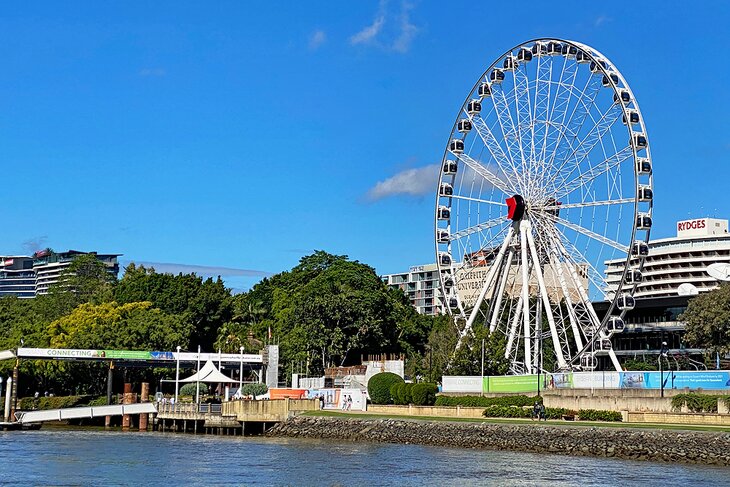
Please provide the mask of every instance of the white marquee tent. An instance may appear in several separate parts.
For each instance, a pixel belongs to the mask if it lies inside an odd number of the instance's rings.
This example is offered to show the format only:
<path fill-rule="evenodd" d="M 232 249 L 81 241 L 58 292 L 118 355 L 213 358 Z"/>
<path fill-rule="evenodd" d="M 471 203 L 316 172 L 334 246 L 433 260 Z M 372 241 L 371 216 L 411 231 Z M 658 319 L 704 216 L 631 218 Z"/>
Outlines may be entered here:
<path fill-rule="evenodd" d="M 239 382 L 226 376 L 219 371 L 213 363 L 212 361 L 208 360 L 199 372 L 187 378 L 179 381 L 182 383 L 193 383 L 197 382 L 212 383 L 234 383 Z"/>

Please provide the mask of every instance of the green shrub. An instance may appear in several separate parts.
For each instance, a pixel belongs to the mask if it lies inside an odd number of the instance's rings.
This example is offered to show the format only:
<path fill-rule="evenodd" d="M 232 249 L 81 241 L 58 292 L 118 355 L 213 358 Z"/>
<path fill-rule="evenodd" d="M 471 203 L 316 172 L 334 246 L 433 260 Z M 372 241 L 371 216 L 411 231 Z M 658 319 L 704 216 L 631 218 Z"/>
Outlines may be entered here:
<path fill-rule="evenodd" d="M 431 383 L 417 383 L 419 384 L 414 384 L 411 390 L 412 404 L 420 406 L 429 406 L 434 405 L 436 398 L 436 394 L 438 391 L 438 385 Z"/>
<path fill-rule="evenodd" d="M 250 395 L 255 397 L 263 395 L 268 392 L 268 388 L 266 384 L 260 383 L 251 383 L 245 384 L 242 388 L 242 395 Z"/>
<path fill-rule="evenodd" d="M 400 388 L 403 384 L 399 383 L 395 383 L 391 385 L 390 390 L 390 396 L 392 400 L 393 403 L 397 405 L 401 404 L 400 395 Z"/>
<path fill-rule="evenodd" d="M 673 396 L 671 403 L 673 409 L 678 411 L 686 404 L 687 408 L 692 412 L 700 412 L 717 413 L 717 402 L 720 398 L 724 400 L 726 405 L 730 404 L 730 398 L 727 396 L 696 393 L 684 393 Z"/>
<path fill-rule="evenodd" d="M 197 393 L 197 383 L 190 383 L 186 384 L 179 389 L 179 396 L 195 396 Z M 204 383 L 200 383 L 200 395 L 208 394 L 208 386 Z"/>
<path fill-rule="evenodd" d="M 580 420 L 589 421 L 597 421 L 620 422 L 622 421 L 622 416 L 620 412 L 612 411 L 601 410 L 587 409 L 582 409 L 578 411 L 578 416 Z"/>
<path fill-rule="evenodd" d="M 441 395 L 436 398 L 435 405 L 440 406 L 484 407 L 496 405 L 503 406 L 533 406 L 536 401 L 542 403 L 542 398 L 538 396 L 533 397 L 522 395 L 513 395 L 493 397 L 471 396 L 445 396 Z"/>
<path fill-rule="evenodd" d="M 413 402 L 412 399 L 412 389 L 414 385 L 413 383 L 406 383 L 403 388 L 402 397 L 403 404 L 410 404 Z"/>
<path fill-rule="evenodd" d="M 391 392 L 391 386 L 394 384 L 404 383 L 404 379 L 396 374 L 388 372 L 384 372 L 373 375 L 368 382 L 368 394 L 372 403 L 375 404 L 388 404 L 392 402 Z"/>
<path fill-rule="evenodd" d="M 88 406 L 95 407 L 107 405 L 107 397 L 105 396 L 101 396 L 94 399 L 91 399 L 87 404 Z"/>
<path fill-rule="evenodd" d="M 483 416 L 488 417 L 511 418 L 531 418 L 531 410 L 526 408 L 515 406 L 511 406 L 491 405 L 486 408 L 483 413 Z"/>

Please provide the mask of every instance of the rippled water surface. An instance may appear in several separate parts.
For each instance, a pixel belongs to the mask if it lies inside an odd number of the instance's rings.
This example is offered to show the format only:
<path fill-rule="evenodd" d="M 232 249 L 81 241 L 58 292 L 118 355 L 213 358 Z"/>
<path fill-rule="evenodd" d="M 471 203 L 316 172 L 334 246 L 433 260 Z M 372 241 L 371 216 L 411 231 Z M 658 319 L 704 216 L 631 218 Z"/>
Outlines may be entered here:
<path fill-rule="evenodd" d="M 430 447 L 410 445 L 368 444 L 311 440 L 199 436 L 165 433 L 128 433 L 81 430 L 61 430 L 45 429 L 40 431 L 0 433 L 0 483 L 7 485 L 155 485 L 163 487 L 185 485 L 314 485 L 358 486 L 373 485 L 532 485 L 545 486 L 636 485 L 730 485 L 730 469 L 526 453 Z"/>

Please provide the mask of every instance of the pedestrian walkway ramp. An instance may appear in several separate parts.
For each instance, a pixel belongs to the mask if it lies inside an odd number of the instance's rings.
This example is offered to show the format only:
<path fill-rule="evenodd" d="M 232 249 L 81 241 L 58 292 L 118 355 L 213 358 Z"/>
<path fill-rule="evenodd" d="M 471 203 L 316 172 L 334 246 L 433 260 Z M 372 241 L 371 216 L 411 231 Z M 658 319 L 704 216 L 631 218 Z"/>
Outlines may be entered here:
<path fill-rule="evenodd" d="M 139 403 L 135 404 L 98 406 L 92 407 L 81 407 L 57 409 L 32 411 L 24 411 L 16 412 L 16 418 L 18 422 L 23 424 L 44 422 L 49 421 L 59 421 L 71 419 L 89 418 L 109 416 L 142 414 L 151 413 L 156 413 L 157 411 L 154 403 Z"/>
<path fill-rule="evenodd" d="M 6 360 L 16 358 L 16 357 L 15 353 L 11 350 L 4 350 L 0 351 L 0 360 Z"/>

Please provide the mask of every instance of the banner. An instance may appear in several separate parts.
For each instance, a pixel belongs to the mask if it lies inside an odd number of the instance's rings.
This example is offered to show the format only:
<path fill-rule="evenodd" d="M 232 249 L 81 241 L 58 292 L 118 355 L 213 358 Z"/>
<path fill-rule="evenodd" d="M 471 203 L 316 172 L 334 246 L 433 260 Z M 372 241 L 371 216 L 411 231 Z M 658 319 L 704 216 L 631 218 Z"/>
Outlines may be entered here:
<path fill-rule="evenodd" d="M 467 392 L 480 394 L 483 392 L 488 392 L 488 377 L 483 378 L 480 376 L 442 376 L 442 392 L 446 393 L 451 392 Z"/>
<path fill-rule="evenodd" d="M 726 371 L 666 371 L 662 373 L 654 371 L 650 372 L 622 372 L 621 388 L 628 388 L 659 389 L 662 387 L 661 382 L 663 380 L 665 389 L 692 389 L 725 390 L 730 388 L 730 372 Z"/>
<path fill-rule="evenodd" d="M 510 393 L 537 392 L 537 375 L 517 375 L 515 376 L 495 376 L 489 377 L 489 382 L 488 391 L 491 393 Z"/>
<path fill-rule="evenodd" d="M 579 372 L 573 373 L 573 388 L 578 389 L 617 389 L 620 387 L 621 377 L 619 372 L 597 371 L 599 372 Z"/>

